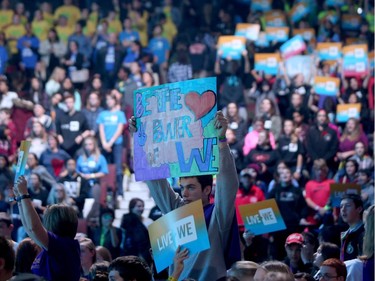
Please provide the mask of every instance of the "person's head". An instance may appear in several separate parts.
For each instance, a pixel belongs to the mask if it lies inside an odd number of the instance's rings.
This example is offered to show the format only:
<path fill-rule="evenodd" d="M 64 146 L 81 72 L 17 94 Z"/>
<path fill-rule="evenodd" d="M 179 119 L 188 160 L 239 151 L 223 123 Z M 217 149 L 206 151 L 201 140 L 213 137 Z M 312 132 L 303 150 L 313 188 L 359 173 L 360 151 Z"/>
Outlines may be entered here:
<path fill-rule="evenodd" d="M 30 186 L 34 189 L 39 189 L 41 186 L 41 179 L 40 175 L 34 172 L 32 174 L 31 172 L 30 179 Z"/>
<path fill-rule="evenodd" d="M 142 80 L 145 85 L 149 86 L 153 86 L 155 82 L 153 76 L 151 72 L 147 71 L 146 71 L 142 73 Z"/>
<path fill-rule="evenodd" d="M 355 136 L 359 135 L 360 131 L 360 124 L 358 119 L 354 118 L 350 118 L 347 122 L 344 130 L 344 134 L 349 136 L 351 135 L 355 135 Z"/>
<path fill-rule="evenodd" d="M 245 192 L 250 190 L 260 171 L 260 166 L 256 164 L 250 164 L 249 166 L 241 171 L 239 181 L 240 179 L 240 186 Z"/>
<path fill-rule="evenodd" d="M 304 116 L 300 110 L 295 110 L 293 113 L 293 120 L 296 125 L 298 125 L 302 124 L 304 120 Z"/>
<path fill-rule="evenodd" d="M 43 221 L 46 229 L 51 232 L 58 236 L 63 237 L 74 239 L 77 232 L 78 223 L 78 219 L 76 211 L 72 208 L 68 206 L 57 204 L 55 204 L 48 207 L 45 212 Z"/>
<path fill-rule="evenodd" d="M 108 39 L 109 44 L 112 45 L 116 45 L 117 43 L 117 37 L 116 33 L 110 33 Z"/>
<path fill-rule="evenodd" d="M 53 195 L 56 200 L 56 202 L 62 202 L 66 197 L 66 192 L 63 184 L 61 183 L 56 183 L 53 188 L 52 190 L 54 191 L 54 195 Z"/>
<path fill-rule="evenodd" d="M 96 138 L 91 136 L 86 138 L 85 138 L 83 142 L 83 147 L 85 152 L 87 156 L 94 155 L 99 155 L 100 153 L 99 147 L 98 146 Z"/>
<path fill-rule="evenodd" d="M 102 262 L 104 261 L 110 263 L 112 261 L 112 257 L 110 251 L 106 248 L 102 246 L 97 246 L 96 249 L 96 258 L 97 262 Z"/>
<path fill-rule="evenodd" d="M 65 163 L 65 166 L 68 173 L 71 174 L 75 173 L 76 171 L 76 160 L 74 158 L 70 158 L 72 159 L 68 159 Z"/>
<path fill-rule="evenodd" d="M 236 137 L 235 132 L 231 129 L 228 128 L 226 132 L 226 136 L 228 144 L 232 144 L 236 142 Z"/>
<path fill-rule="evenodd" d="M 39 163 L 39 161 L 37 155 L 34 153 L 29 153 L 28 156 L 27 161 L 27 165 L 29 169 L 32 169 L 36 167 Z"/>
<path fill-rule="evenodd" d="M 349 86 L 352 90 L 356 90 L 360 87 L 359 86 L 358 82 L 356 78 L 352 77 L 353 78 L 350 78 L 349 82 Z"/>
<path fill-rule="evenodd" d="M 292 120 L 287 119 L 285 120 L 284 121 L 283 130 L 285 135 L 288 136 L 290 136 L 294 131 L 294 124 Z"/>
<path fill-rule="evenodd" d="M 322 242 L 318 248 L 314 255 L 314 258 L 313 265 L 319 268 L 324 261 L 331 258 L 335 258 L 339 259 L 340 257 L 340 248 L 335 244 L 328 242 Z"/>
<path fill-rule="evenodd" d="M 266 98 L 262 100 L 261 105 L 261 112 L 262 112 L 271 116 L 275 115 L 275 106 L 272 100 L 268 98 Z"/>
<path fill-rule="evenodd" d="M 7 108 L 3 108 L 1 109 L 0 110 L 0 121 L 4 122 L 5 121 L 9 120 L 11 115 L 11 110 Z"/>
<path fill-rule="evenodd" d="M 144 201 L 142 199 L 138 198 L 132 198 L 129 203 L 129 208 L 128 208 L 131 213 L 135 214 L 140 217 L 142 214 L 144 210 Z"/>
<path fill-rule="evenodd" d="M 31 135 L 32 139 L 33 137 L 40 138 L 44 138 L 46 133 L 46 131 L 42 123 L 38 121 L 34 121 L 32 125 L 32 129 L 30 137 Z"/>
<path fill-rule="evenodd" d="M 364 222 L 365 232 L 363 240 L 363 252 L 361 253 L 364 255 L 360 258 L 368 259 L 374 256 L 374 220 L 375 218 L 374 213 L 375 205 L 371 205 L 364 213 Z"/>
<path fill-rule="evenodd" d="M 236 103 L 232 102 L 227 105 L 227 116 L 230 117 L 236 117 L 238 114 L 238 107 Z"/>
<path fill-rule="evenodd" d="M 40 117 L 44 115 L 45 111 L 44 107 L 40 104 L 35 104 L 34 107 L 33 112 L 34 110 L 34 114 L 36 117 Z"/>
<path fill-rule="evenodd" d="M 0 212 L 0 236 L 2 236 L 10 240 L 12 232 L 14 228 L 14 226 L 10 217 L 7 213 L 3 212 Z"/>
<path fill-rule="evenodd" d="M 349 94 L 348 101 L 347 103 L 349 104 L 360 103 L 360 100 L 357 94 L 358 93 L 352 92 L 354 93 Z"/>
<path fill-rule="evenodd" d="M 102 86 L 102 82 L 100 74 L 94 74 L 92 79 L 91 82 L 91 87 L 95 90 L 99 90 L 101 89 L 103 85 Z"/>
<path fill-rule="evenodd" d="M 30 238 L 26 238 L 20 242 L 17 248 L 15 264 L 15 271 L 18 273 L 31 273 L 31 267 L 35 259 L 42 249 L 31 239 Z"/>
<path fill-rule="evenodd" d="M 123 25 L 125 30 L 130 30 L 132 26 L 132 23 L 131 18 L 127 17 L 123 20 Z"/>
<path fill-rule="evenodd" d="M 319 110 L 317 114 L 316 120 L 317 118 L 317 123 L 319 126 L 323 126 L 327 124 L 328 122 L 328 118 L 327 114 L 325 110 Z"/>
<path fill-rule="evenodd" d="M 315 159 L 313 163 L 313 167 L 314 177 L 316 181 L 321 182 L 327 179 L 328 172 L 329 170 L 325 160 L 323 159 Z"/>
<path fill-rule="evenodd" d="M 106 95 L 106 102 L 107 108 L 111 110 L 112 109 L 119 103 L 117 97 L 115 93 L 113 93 L 114 90 L 111 91 L 111 92 Z"/>
<path fill-rule="evenodd" d="M 295 92 L 294 92 L 291 97 L 291 103 L 294 108 L 298 108 L 302 106 L 303 102 L 302 96 L 299 93 Z"/>
<path fill-rule="evenodd" d="M 332 259 L 328 259 L 323 262 L 320 268 L 320 281 L 328 281 L 332 280 L 339 281 L 345 281 L 347 276 L 347 271 L 345 263 L 339 260 L 340 259 L 330 258 Z"/>
<path fill-rule="evenodd" d="M 204 207 L 209 203 L 209 199 L 212 189 L 213 183 L 213 179 L 212 175 L 200 175 L 202 176 L 181 177 L 180 180 L 181 193 L 184 201 L 187 204 L 201 199 Z"/>
<path fill-rule="evenodd" d="M 4 169 L 9 167 L 9 160 L 7 156 L 3 154 L 0 154 L 0 169 Z"/>
<path fill-rule="evenodd" d="M 299 86 L 303 85 L 304 81 L 304 79 L 305 79 L 303 74 L 301 73 L 297 74 L 296 74 L 294 78 L 294 84 L 295 86 Z"/>
<path fill-rule="evenodd" d="M 100 212 L 100 225 L 107 228 L 111 226 L 114 220 L 115 216 L 114 210 L 113 210 L 109 208 L 102 208 Z"/>
<path fill-rule="evenodd" d="M 299 273 L 294 274 L 294 277 L 295 281 L 315 281 L 314 277 L 311 274 L 303 272 L 299 272 Z"/>
<path fill-rule="evenodd" d="M 288 236 L 285 243 L 285 248 L 287 255 L 288 259 L 290 260 L 291 264 L 297 264 L 300 262 L 301 258 L 301 252 L 302 248 L 304 245 L 304 240 L 303 236 L 299 233 L 293 233 Z"/>
<path fill-rule="evenodd" d="M 227 276 L 234 277 L 241 281 L 253 281 L 254 276 L 259 265 L 257 263 L 250 261 L 236 261 L 231 267 L 228 271 Z"/>
<path fill-rule="evenodd" d="M 358 141 L 355 145 L 355 151 L 356 155 L 360 157 L 364 156 L 367 151 L 367 148 L 366 147 L 362 141 Z"/>
<path fill-rule="evenodd" d="M 4 94 L 8 92 L 9 88 L 9 82 L 8 78 L 4 75 L 1 75 L 0 78 L 0 93 Z"/>
<path fill-rule="evenodd" d="M 348 226 L 353 226 L 361 221 L 362 217 L 363 209 L 363 201 L 362 201 L 360 196 L 356 194 L 346 194 L 342 199 L 340 205 L 340 214 L 344 222 L 345 222 L 350 225 Z"/>
<path fill-rule="evenodd" d="M 130 78 L 131 73 L 130 69 L 127 67 L 121 66 L 117 74 L 117 78 L 120 80 L 124 81 L 128 80 L 129 76 Z"/>
<path fill-rule="evenodd" d="M 95 91 L 93 91 L 88 95 L 86 103 L 87 107 L 92 108 L 96 108 L 100 106 L 100 99 L 99 92 Z"/>
<path fill-rule="evenodd" d="M 110 262 L 111 261 L 97 261 L 97 262 L 93 264 L 90 268 L 90 278 L 89 280 L 95 281 L 99 281 L 103 280 L 108 281 L 108 270 Z M 105 247 L 100 247 L 103 248 Z"/>
<path fill-rule="evenodd" d="M 135 256 L 123 256 L 117 258 L 110 263 L 109 270 L 109 280 L 112 281 L 152 281 L 152 276 L 151 271 L 145 261 L 139 257 Z"/>
<path fill-rule="evenodd" d="M 292 179 L 292 173 L 290 169 L 291 168 L 285 167 L 287 168 L 282 169 L 279 174 L 279 180 L 281 185 L 286 185 L 291 183 Z"/>
<path fill-rule="evenodd" d="M 358 166 L 359 166 L 356 160 L 347 160 L 347 162 L 345 164 L 345 171 L 346 175 L 350 176 L 351 177 L 355 176 L 358 170 Z"/>
<path fill-rule="evenodd" d="M 266 261 L 261 264 L 256 271 L 255 275 L 254 276 L 254 281 L 263 281 L 265 278 L 268 272 L 276 272 L 288 274 L 292 274 L 290 269 L 286 264 L 279 261 Z"/>
<path fill-rule="evenodd" d="M 371 170 L 367 169 L 359 169 L 357 175 L 357 184 L 361 185 L 365 185 L 366 184 L 370 181 L 371 177 Z"/>
<path fill-rule="evenodd" d="M 64 102 L 66 106 L 68 112 L 71 113 L 75 111 L 75 106 L 74 108 L 75 101 L 75 97 L 72 95 L 66 95 L 64 98 Z"/>
<path fill-rule="evenodd" d="M 80 255 L 81 263 L 82 267 L 86 267 L 89 266 L 89 267 L 96 262 L 96 251 L 95 246 L 92 240 L 88 238 L 83 238 L 79 240 L 80 248 Z"/>
<path fill-rule="evenodd" d="M 14 269 L 15 258 L 15 254 L 12 246 L 7 239 L 2 236 L 0 236 L 0 281 L 4 281 L 9 280 L 12 276 Z"/>
<path fill-rule="evenodd" d="M 260 132 L 264 130 L 264 121 L 263 119 L 258 117 L 259 118 L 255 118 L 253 122 L 253 129 L 258 132 Z"/>
<path fill-rule="evenodd" d="M 159 24 L 158 24 L 154 26 L 153 31 L 153 35 L 154 37 L 158 37 L 161 36 L 161 35 L 163 31 L 163 27 Z"/>
<path fill-rule="evenodd" d="M 310 254 L 313 255 L 316 248 L 316 244 L 318 243 L 317 239 L 313 233 L 311 232 L 305 231 L 301 233 L 303 237 L 304 241 L 303 249 L 302 252 L 308 255 Z"/>
<path fill-rule="evenodd" d="M 265 277 L 264 280 L 265 281 L 294 281 L 294 277 L 293 274 L 289 273 L 273 272 L 268 272 Z"/>
<path fill-rule="evenodd" d="M 71 53 L 75 53 L 78 52 L 78 46 L 79 48 L 77 41 L 71 40 L 69 43 L 69 50 Z"/>
<path fill-rule="evenodd" d="M 258 140 L 257 144 L 260 146 L 269 146 L 270 144 L 269 133 L 266 131 L 263 131 L 259 132 L 258 136 Z"/>
<path fill-rule="evenodd" d="M 47 139 L 48 143 L 50 149 L 53 149 L 57 148 L 59 144 L 57 136 L 53 134 L 49 134 Z"/>

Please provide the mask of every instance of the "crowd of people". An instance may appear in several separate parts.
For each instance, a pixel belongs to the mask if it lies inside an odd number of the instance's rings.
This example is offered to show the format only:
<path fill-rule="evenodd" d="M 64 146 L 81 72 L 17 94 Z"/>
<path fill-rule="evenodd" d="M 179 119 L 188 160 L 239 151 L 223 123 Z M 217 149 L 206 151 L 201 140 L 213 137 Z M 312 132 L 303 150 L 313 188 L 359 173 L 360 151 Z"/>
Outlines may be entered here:
<path fill-rule="evenodd" d="M 0 234 L 0 262 L 6 260 L 4 268 L 0 266 L 0 281 L 7 280 L 15 273 L 34 273 L 48 280 L 161 280 L 257 280 L 356 280 L 374 280 L 373 238 L 374 188 L 373 134 L 374 128 L 374 67 L 370 57 L 366 73 L 356 76 L 345 75 L 343 59 L 328 62 L 317 55 L 317 43 L 366 44 L 369 54 L 374 51 L 374 5 L 368 1 L 336 0 L 304 1 L 256 1 L 238 0 L 196 1 L 90 0 L 16 1 L 2 0 L 0 10 Z M 136 131 L 133 115 L 134 89 L 211 76 L 217 76 L 218 113 L 216 117 L 218 136 L 227 142 L 220 142 L 220 172 L 213 180 L 211 176 L 151 181 L 147 183 L 156 204 L 148 218 L 142 216 L 145 204 L 139 197 L 130 200 L 128 213 L 122 217 L 120 228 L 114 227 L 116 200 L 125 197 L 132 171 L 132 132 Z M 198 199 L 202 199 L 211 246 L 210 250 L 191 255 L 184 249 L 177 249 L 173 267 L 159 274 L 155 273 L 147 227 L 160 216 Z M 219 36 L 236 34 L 236 23 L 258 24 L 262 33 L 269 27 L 289 27 L 289 38 L 303 30 L 314 29 L 312 36 L 303 36 L 307 49 L 301 54 L 312 59 L 308 72 L 289 74 L 286 60 L 279 62 L 277 74 L 273 75 L 255 69 L 255 53 L 279 53 L 282 42 L 274 39 L 264 42 L 248 40 L 238 60 L 224 55 L 217 44 Z M 237 207 L 274 198 L 286 225 L 286 230 L 256 236 L 244 227 Z M 339 207 L 330 200 L 330 185 L 334 183 L 349 183 L 360 185 L 360 194 L 344 196 Z M 315 76 L 338 78 L 341 82 L 336 96 L 322 96 L 316 93 L 313 83 Z M 14 185 L 19 143 L 25 139 L 31 141 L 25 176 Z M 360 104 L 360 113 L 343 122 L 337 119 L 337 105 Z M 301 2 L 310 12 L 297 19 L 289 14 Z M 269 22 L 267 14 L 271 10 L 278 11 L 279 23 Z M 346 25 L 347 15 L 359 20 L 358 24 Z M 86 198 L 92 201 L 88 212 L 84 212 Z M 77 233 L 77 226 L 86 225 L 84 233 Z M 16 255 L 6 252 L 6 247 L 14 249 Z M 109 174 L 115 179 L 108 186 Z M 233 227 L 232 217 L 239 223 Z"/>

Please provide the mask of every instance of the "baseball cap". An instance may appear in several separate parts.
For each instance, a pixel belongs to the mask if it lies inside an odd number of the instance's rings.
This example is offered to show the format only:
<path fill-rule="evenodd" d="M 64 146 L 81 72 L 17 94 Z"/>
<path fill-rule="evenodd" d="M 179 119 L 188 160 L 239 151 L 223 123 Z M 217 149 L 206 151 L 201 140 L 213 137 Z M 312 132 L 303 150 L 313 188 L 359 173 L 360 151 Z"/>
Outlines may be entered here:
<path fill-rule="evenodd" d="M 299 233 L 292 233 L 294 234 L 290 234 L 287 238 L 285 243 L 286 245 L 295 244 L 303 245 L 304 244 L 304 240 L 303 236 Z"/>

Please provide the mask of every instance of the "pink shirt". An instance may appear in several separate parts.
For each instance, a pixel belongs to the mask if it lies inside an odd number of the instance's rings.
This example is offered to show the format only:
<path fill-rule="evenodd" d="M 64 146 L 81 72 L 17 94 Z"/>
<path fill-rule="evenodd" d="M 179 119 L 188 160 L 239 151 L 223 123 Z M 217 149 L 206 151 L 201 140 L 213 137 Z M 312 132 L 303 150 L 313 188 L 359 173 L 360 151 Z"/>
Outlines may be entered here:
<path fill-rule="evenodd" d="M 259 132 L 255 130 L 254 130 L 250 132 L 245 136 L 243 151 L 244 156 L 246 156 L 250 151 L 256 147 L 258 140 L 259 136 Z M 273 150 L 276 146 L 274 135 L 273 136 L 272 132 L 269 132 L 270 140 L 270 144 Z"/>

